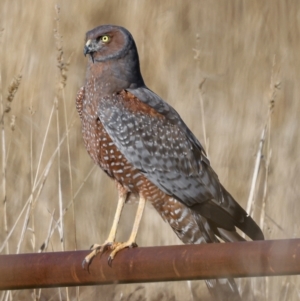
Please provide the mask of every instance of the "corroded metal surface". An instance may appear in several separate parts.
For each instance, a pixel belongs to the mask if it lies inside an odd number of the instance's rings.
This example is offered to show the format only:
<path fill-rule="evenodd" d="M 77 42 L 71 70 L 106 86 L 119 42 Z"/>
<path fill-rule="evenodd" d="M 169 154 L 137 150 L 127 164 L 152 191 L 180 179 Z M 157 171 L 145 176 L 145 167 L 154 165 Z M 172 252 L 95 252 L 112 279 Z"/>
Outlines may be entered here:
<path fill-rule="evenodd" d="M 34 288 L 45 287 L 74 286 L 116 283 L 149 282 L 180 280 L 189 280 L 215 278 L 228 276 L 237 277 L 288 275 L 300 274 L 300 239 L 292 239 L 290 240 L 281 240 L 198 245 L 191 245 L 156 247 L 127 249 L 119 253 L 114 260 L 111 267 L 107 263 L 108 253 L 96 257 L 92 262 L 88 270 L 82 268 L 81 263 L 89 251 L 79 251 L 31 254 L 5 255 L 0 256 L 0 290 Z"/>

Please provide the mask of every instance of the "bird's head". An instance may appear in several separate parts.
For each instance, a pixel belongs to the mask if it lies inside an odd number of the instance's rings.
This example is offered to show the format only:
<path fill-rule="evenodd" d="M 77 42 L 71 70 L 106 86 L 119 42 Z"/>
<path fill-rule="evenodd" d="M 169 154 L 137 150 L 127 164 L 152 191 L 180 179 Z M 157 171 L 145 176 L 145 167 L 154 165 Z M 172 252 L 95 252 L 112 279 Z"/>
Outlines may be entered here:
<path fill-rule="evenodd" d="M 143 86 L 144 84 L 140 71 L 138 52 L 133 38 L 129 31 L 122 27 L 113 25 L 102 25 L 91 30 L 86 33 L 86 42 L 84 48 L 84 55 L 90 55 L 89 68 L 96 71 L 93 72 L 99 76 L 109 78 L 113 78 L 118 81 L 122 82 L 119 86 L 122 88 Z"/>
<path fill-rule="evenodd" d="M 119 26 L 109 25 L 104 25 L 97 27 L 92 30 L 87 32 L 86 37 L 86 43 L 84 47 L 84 55 L 89 54 L 93 62 L 101 62 L 122 57 L 126 56 L 129 51 L 135 50 L 136 54 L 137 54 L 135 43 L 130 33 L 124 28 Z M 138 60 L 138 57 L 135 58 Z"/>

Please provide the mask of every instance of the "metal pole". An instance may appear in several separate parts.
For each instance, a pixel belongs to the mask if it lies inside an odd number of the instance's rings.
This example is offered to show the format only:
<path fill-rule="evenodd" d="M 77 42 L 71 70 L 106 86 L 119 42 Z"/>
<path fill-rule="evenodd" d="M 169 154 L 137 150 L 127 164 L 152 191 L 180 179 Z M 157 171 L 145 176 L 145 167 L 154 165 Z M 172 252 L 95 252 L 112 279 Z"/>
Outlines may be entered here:
<path fill-rule="evenodd" d="M 188 280 L 231 277 L 271 276 L 280 275 L 293 275 L 300 274 L 300 239 L 292 239 L 290 240 L 281 240 L 231 243 L 199 245 L 188 245 L 126 249 L 118 253 L 111 266 L 107 264 L 108 252 L 94 258 L 88 271 L 82 268 L 81 263 L 89 251 L 80 251 L 11 255 L 0 255 L 0 290 L 37 288 L 108 284 L 113 283 L 123 283 L 169 281 Z"/>

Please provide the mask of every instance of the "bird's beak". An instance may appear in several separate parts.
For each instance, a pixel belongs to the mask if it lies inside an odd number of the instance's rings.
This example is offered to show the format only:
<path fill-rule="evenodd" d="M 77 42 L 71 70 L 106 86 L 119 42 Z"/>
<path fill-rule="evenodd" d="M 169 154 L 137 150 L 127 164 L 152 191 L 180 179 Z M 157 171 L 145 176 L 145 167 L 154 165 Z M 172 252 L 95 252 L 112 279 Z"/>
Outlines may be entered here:
<path fill-rule="evenodd" d="M 91 40 L 88 40 L 85 45 L 84 50 L 84 54 L 85 56 L 90 53 L 91 53 L 91 50 L 89 46 L 90 46 L 91 42 Z"/>
<path fill-rule="evenodd" d="M 91 42 L 92 44 L 91 40 L 88 40 L 85 45 L 84 50 L 83 52 L 85 56 L 86 56 L 88 53 L 91 57 L 94 64 L 94 58 L 93 56 L 94 52 L 91 48 Z"/>

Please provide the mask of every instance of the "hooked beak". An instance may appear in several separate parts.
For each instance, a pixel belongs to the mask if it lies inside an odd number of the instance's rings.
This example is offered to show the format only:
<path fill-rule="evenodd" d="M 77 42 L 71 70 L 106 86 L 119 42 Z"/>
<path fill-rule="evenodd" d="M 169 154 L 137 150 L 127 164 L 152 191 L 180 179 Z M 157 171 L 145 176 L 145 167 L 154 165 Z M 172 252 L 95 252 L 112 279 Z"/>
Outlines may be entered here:
<path fill-rule="evenodd" d="M 84 48 L 83 52 L 85 56 L 86 56 L 88 53 L 91 57 L 94 64 L 94 59 L 93 57 L 94 51 L 91 46 L 91 42 L 92 44 L 91 40 L 88 40 L 84 47 Z"/>

